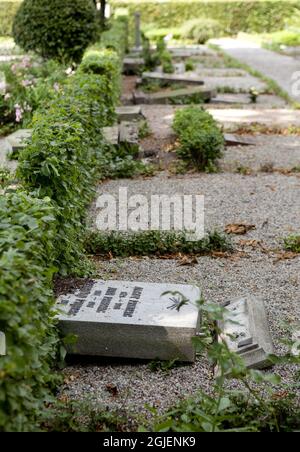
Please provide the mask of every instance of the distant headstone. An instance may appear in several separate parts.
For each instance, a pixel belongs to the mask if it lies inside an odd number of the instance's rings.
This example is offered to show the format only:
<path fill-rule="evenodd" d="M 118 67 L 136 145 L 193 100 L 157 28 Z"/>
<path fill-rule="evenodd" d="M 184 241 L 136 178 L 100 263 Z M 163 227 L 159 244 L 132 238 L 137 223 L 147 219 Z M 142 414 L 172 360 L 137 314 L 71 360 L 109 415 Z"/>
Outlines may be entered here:
<path fill-rule="evenodd" d="M 125 121 L 129 121 L 140 120 L 144 119 L 144 114 L 143 116 L 142 110 L 140 106 L 121 106 L 116 108 L 116 112 L 118 117 L 118 122 Z"/>
<path fill-rule="evenodd" d="M 178 84 L 179 83 L 183 83 L 193 85 L 202 85 L 204 84 L 203 80 L 199 77 L 179 74 L 169 74 L 157 72 L 144 72 L 142 75 L 142 80 L 152 80 L 165 82 Z"/>
<path fill-rule="evenodd" d="M 2 356 L 6 355 L 6 338 L 4 333 L 0 331 L 0 356 Z"/>
<path fill-rule="evenodd" d="M 265 306 L 262 300 L 252 296 L 248 296 L 228 303 L 224 305 L 227 310 L 224 321 L 219 324 L 222 333 L 222 337 L 227 343 L 231 350 L 241 355 L 245 362 L 248 368 L 254 368 L 261 369 L 269 367 L 271 364 L 267 356 L 274 352 L 273 345 L 269 329 Z"/>
<path fill-rule="evenodd" d="M 60 328 L 63 334 L 74 334 L 78 338 L 76 344 L 68 347 L 68 352 L 73 354 L 144 359 L 157 359 L 167 360 L 176 358 L 182 361 L 193 362 L 195 358 L 195 352 L 191 339 L 197 334 L 200 324 L 199 308 L 194 304 L 200 297 L 200 290 L 194 286 L 186 285 L 162 284 L 118 281 L 109 281 L 93 280 L 87 282 L 85 286 L 73 294 L 62 296 L 58 299 L 59 321 Z"/>
<path fill-rule="evenodd" d="M 141 13 L 139 12 L 135 12 L 135 49 L 137 49 L 137 50 L 141 48 Z"/>

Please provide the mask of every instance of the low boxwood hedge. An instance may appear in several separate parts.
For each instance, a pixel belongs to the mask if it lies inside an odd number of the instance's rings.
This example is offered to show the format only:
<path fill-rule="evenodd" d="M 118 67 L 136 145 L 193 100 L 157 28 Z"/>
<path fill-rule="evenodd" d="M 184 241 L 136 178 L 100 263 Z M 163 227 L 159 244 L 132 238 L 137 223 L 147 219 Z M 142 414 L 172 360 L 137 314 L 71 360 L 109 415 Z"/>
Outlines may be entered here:
<path fill-rule="evenodd" d="M 18 172 L 19 188 L 10 187 L 1 192 L 0 203 L 0 331 L 5 332 L 7 343 L 7 355 L 0 357 L 0 431 L 27 431 L 36 429 L 39 413 L 51 393 L 51 386 L 55 384 L 56 378 L 51 368 L 59 345 L 54 318 L 52 282 L 54 273 L 78 272 L 83 250 L 81 237 L 84 230 L 85 209 L 94 192 L 94 185 L 97 179 L 97 156 L 101 155 L 103 145 L 102 127 L 112 123 L 115 117 L 115 108 L 119 89 L 120 53 L 113 53 L 100 46 L 98 52 L 93 49 L 93 55 L 87 55 L 76 73 L 69 77 L 57 95 L 46 106 L 35 113 L 33 121 L 33 133 L 31 142 L 20 155 Z M 120 45 L 125 42 L 120 34 Z"/>

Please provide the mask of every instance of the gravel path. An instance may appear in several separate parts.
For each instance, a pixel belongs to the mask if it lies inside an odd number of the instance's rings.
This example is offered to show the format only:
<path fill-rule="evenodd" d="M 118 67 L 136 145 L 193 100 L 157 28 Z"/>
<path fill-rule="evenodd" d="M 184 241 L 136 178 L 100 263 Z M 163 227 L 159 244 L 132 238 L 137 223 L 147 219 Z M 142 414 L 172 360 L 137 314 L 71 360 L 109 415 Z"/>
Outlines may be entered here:
<path fill-rule="evenodd" d="M 272 79 L 285 91 L 289 94 L 291 98 L 298 102 L 300 101 L 300 95 L 294 92 L 292 88 L 292 75 L 300 71 L 300 62 L 294 58 L 289 56 L 279 54 L 272 51 L 261 48 L 258 44 L 249 41 L 237 39 L 226 38 L 211 41 L 216 44 L 229 55 L 235 58 Z"/>

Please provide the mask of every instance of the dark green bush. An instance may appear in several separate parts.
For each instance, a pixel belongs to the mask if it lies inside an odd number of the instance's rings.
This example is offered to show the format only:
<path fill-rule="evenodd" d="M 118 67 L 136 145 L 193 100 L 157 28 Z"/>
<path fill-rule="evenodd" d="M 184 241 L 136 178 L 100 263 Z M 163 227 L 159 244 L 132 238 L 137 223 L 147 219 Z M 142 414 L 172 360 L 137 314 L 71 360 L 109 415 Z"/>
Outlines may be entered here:
<path fill-rule="evenodd" d="M 204 44 L 208 39 L 215 38 L 221 35 L 222 29 L 221 25 L 218 21 L 214 19 L 204 18 L 198 18 L 196 19 L 192 19 L 183 24 L 181 31 L 181 37 L 185 39 L 189 39 L 199 44 Z"/>
<path fill-rule="evenodd" d="M 214 164 L 215 160 L 221 157 L 224 144 L 224 138 L 222 133 L 212 116 L 207 111 L 195 106 L 191 106 L 184 109 L 176 111 L 173 123 L 173 128 L 177 135 L 179 136 L 180 146 L 177 152 L 182 159 L 192 163 L 200 170 L 204 170 L 210 167 Z"/>
<path fill-rule="evenodd" d="M 56 59 L 62 62 L 72 61 L 76 62 L 80 61 L 87 46 L 96 39 L 97 33 L 97 16 L 95 7 L 92 0 L 49 0 L 45 2 L 44 0 L 24 0 L 21 5 L 15 17 L 13 28 L 13 35 L 16 43 L 26 51 L 34 51 L 46 59 Z"/>

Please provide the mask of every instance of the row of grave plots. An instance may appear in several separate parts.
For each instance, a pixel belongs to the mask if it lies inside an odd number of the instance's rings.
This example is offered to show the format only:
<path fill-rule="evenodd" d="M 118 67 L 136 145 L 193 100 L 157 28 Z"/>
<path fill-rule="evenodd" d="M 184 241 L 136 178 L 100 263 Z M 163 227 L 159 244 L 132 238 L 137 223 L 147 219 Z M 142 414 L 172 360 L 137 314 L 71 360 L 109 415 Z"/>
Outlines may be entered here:
<path fill-rule="evenodd" d="M 200 257 L 179 254 L 160 257 L 138 256 L 121 257 L 112 252 L 104 256 L 94 256 L 98 281 L 59 283 L 57 289 L 64 312 L 61 320 L 69 333 L 72 324 L 66 315 L 70 311 L 83 338 L 80 344 L 81 354 L 87 346 L 89 354 L 106 356 L 83 363 L 81 358 L 72 361 L 65 371 L 66 383 L 61 389 L 61 396 L 77 400 L 84 391 L 114 410 L 124 406 L 127 413 L 146 412 L 145 403 L 161 411 L 200 388 L 210 391 L 214 378 L 213 370 L 205 357 L 195 356 L 190 346 L 190 334 L 194 334 L 199 321 L 196 311 L 189 307 L 176 310 L 182 300 L 178 294 L 168 294 L 169 290 L 177 290 L 191 299 L 200 296 L 197 287 L 201 287 L 206 300 L 221 303 L 232 301 L 243 327 L 237 333 L 239 340 L 234 346 L 256 362 L 252 365 L 265 366 L 263 350 L 280 352 L 284 350 L 280 340 L 285 334 L 284 321 L 294 325 L 299 317 L 298 297 L 300 260 L 298 256 L 283 252 L 280 238 L 297 229 L 300 223 L 299 184 L 299 174 L 292 170 L 299 165 L 298 135 L 286 136 L 273 131 L 300 125 L 300 114 L 290 110 L 285 101 L 273 94 L 265 84 L 241 69 L 230 67 L 217 52 L 205 46 L 186 49 L 171 49 L 175 70 L 174 74 L 164 74 L 159 67 L 153 72 L 139 72 L 144 63 L 137 54 L 125 58 L 123 82 L 122 105 L 118 109 L 118 125 L 105 131 L 108 140 L 116 146 L 125 142 L 139 147 L 138 157 L 158 164 L 159 169 L 154 176 L 120 180 L 108 180 L 99 184 L 97 195 L 104 193 L 117 197 L 120 189 L 126 187 L 129 196 L 140 194 L 150 198 L 152 194 L 204 194 L 206 199 L 205 220 L 206 231 L 217 228 L 232 235 L 234 244 L 234 253 L 214 253 Z M 176 157 L 176 138 L 171 130 L 175 110 L 187 104 L 197 102 L 210 111 L 224 128 L 227 147 L 220 164 L 221 172 L 214 174 L 191 172 L 176 174 L 170 170 Z M 148 364 L 140 359 L 173 359 L 179 352 L 183 361 L 194 361 L 193 366 L 177 366 L 167 374 L 152 372 Z M 276 368 L 286 383 L 291 382 L 297 368 Z M 84 324 L 92 319 L 109 324 L 102 327 L 105 341 L 95 325 L 89 332 Z M 150 135 L 141 139 L 138 132 L 146 120 Z M 96 199 L 89 212 L 93 225 L 98 213 Z M 249 126 L 262 126 L 266 133 L 246 133 Z M 254 104 L 250 91 L 260 92 Z M 96 342 L 101 344 L 101 350 L 97 349 Z M 119 357 L 134 359 L 122 361 Z"/>

